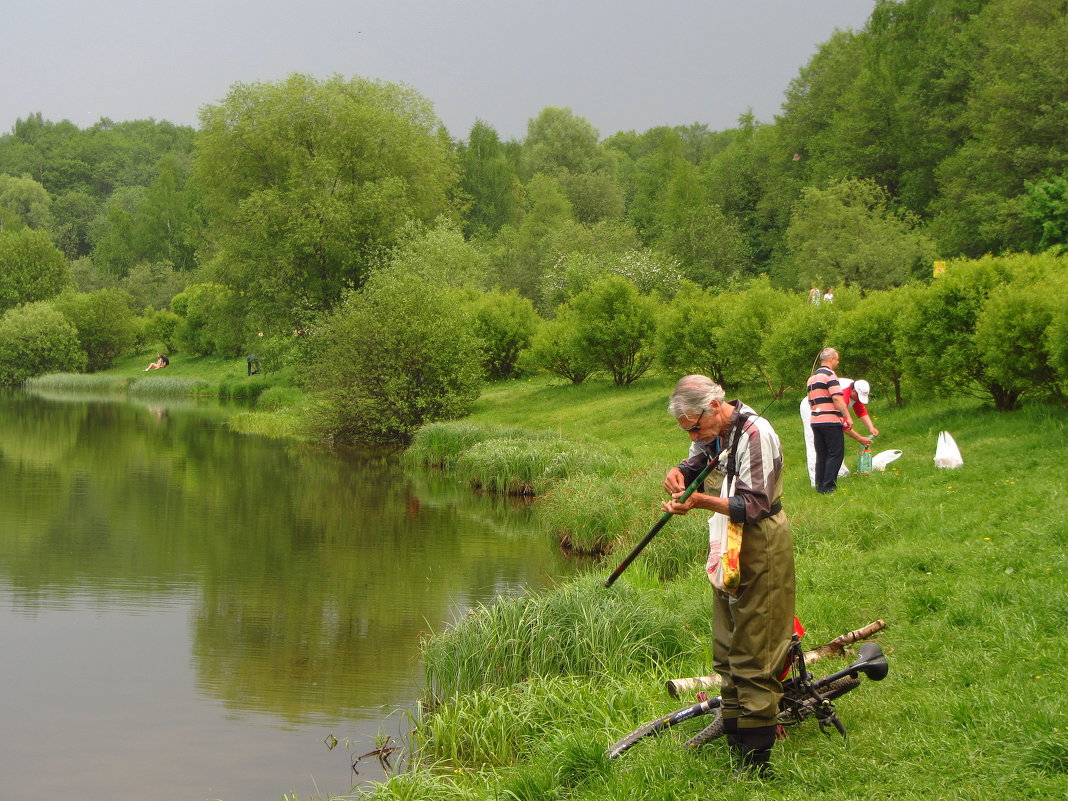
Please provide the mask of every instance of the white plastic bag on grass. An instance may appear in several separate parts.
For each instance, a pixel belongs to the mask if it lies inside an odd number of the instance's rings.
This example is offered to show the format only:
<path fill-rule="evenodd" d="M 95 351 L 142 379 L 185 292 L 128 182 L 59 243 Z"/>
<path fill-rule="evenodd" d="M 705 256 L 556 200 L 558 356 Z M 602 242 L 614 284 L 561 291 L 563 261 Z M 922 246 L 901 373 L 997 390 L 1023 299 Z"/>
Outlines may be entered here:
<path fill-rule="evenodd" d="M 902 455 L 902 451 L 898 449 L 885 450 L 877 454 L 872 457 L 872 467 L 873 471 L 884 471 L 887 465 L 897 459 Z"/>
<path fill-rule="evenodd" d="M 959 448 L 948 431 L 943 431 L 939 434 L 934 461 L 937 467 L 942 468 L 956 468 L 962 466 L 963 462 Z"/>

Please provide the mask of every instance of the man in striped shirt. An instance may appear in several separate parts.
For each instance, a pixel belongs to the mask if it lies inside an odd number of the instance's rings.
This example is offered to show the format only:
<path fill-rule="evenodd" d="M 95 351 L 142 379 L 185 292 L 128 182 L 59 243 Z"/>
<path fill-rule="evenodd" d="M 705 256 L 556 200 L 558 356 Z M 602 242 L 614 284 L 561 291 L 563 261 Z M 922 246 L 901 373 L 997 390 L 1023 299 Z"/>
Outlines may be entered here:
<path fill-rule="evenodd" d="M 839 362 L 838 352 L 833 348 L 823 348 L 820 354 L 820 366 L 807 381 L 807 389 L 810 412 L 810 420 L 816 456 L 815 473 L 815 485 L 818 492 L 827 494 L 836 491 L 836 482 L 844 455 L 844 432 L 852 427 L 852 420 L 844 400 L 839 380 L 834 370 Z"/>
<path fill-rule="evenodd" d="M 778 707 L 782 692 L 780 674 L 793 630 L 795 595 L 795 567 L 790 525 L 781 503 L 783 454 L 779 439 L 769 422 L 739 400 L 726 401 L 723 389 L 706 376 L 692 375 L 680 379 L 669 402 L 669 412 L 692 440 L 688 458 L 668 471 L 663 487 L 673 498 L 663 504 L 664 511 L 682 515 L 695 508 L 721 513 L 742 526 L 743 542 L 740 555 L 741 583 L 734 593 L 713 589 L 713 667 L 721 679 L 722 717 L 728 743 L 741 761 L 740 770 L 753 769 L 766 776 L 775 739 Z M 709 492 L 696 492 L 680 503 L 679 498 L 689 483 L 718 455 L 718 471 L 708 477 Z M 718 491 L 724 475 L 736 479 L 733 496 L 721 497 Z"/>

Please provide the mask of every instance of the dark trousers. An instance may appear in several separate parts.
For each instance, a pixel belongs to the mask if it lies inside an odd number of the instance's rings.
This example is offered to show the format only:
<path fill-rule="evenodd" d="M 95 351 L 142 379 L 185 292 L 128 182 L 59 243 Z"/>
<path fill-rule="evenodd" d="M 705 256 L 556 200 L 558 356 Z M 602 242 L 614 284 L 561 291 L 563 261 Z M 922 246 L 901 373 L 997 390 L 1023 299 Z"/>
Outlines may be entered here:
<path fill-rule="evenodd" d="M 840 423 L 821 423 L 811 425 L 813 435 L 816 458 L 815 467 L 815 481 L 816 489 L 821 493 L 830 493 L 836 491 L 836 480 L 844 458 L 844 430 Z"/>

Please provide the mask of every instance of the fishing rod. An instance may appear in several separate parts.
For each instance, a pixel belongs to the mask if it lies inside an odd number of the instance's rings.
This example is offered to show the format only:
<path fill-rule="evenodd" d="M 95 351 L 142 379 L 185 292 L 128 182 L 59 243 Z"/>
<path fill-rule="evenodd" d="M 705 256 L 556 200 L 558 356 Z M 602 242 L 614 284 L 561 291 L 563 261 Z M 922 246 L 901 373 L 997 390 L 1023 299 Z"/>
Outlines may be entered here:
<path fill-rule="evenodd" d="M 639 542 L 605 581 L 603 587 L 610 587 L 664 526 L 675 514 L 666 511 L 661 518 Z M 676 504 L 685 502 L 703 483 L 711 471 L 717 467 L 723 451 L 720 451 L 698 475 L 679 497 L 675 499 Z M 762 417 L 777 399 L 773 397 L 757 417 Z M 741 436 L 740 430 L 737 436 Z"/>
<path fill-rule="evenodd" d="M 660 519 L 642 539 L 604 582 L 606 588 L 610 587 L 670 519 L 676 515 L 666 511 Z M 719 454 L 717 454 L 686 489 L 675 501 L 679 503 L 685 502 L 703 483 L 708 474 L 719 464 Z"/>

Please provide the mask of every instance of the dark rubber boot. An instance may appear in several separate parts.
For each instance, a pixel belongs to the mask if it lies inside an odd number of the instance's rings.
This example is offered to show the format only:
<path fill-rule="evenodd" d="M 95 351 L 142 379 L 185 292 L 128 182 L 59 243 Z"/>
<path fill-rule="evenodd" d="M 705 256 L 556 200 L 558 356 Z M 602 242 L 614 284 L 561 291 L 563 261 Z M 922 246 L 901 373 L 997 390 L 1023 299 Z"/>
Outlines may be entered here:
<path fill-rule="evenodd" d="M 728 745 L 732 751 L 740 753 L 741 749 L 741 743 L 738 731 L 738 719 L 732 718 L 723 718 L 723 729 Z"/>
<path fill-rule="evenodd" d="M 773 778 L 773 774 L 770 763 L 771 752 L 776 738 L 776 725 L 751 728 L 742 728 L 738 729 L 739 747 L 741 758 L 741 764 L 735 774 L 736 779 L 750 775 L 765 779 Z"/>

